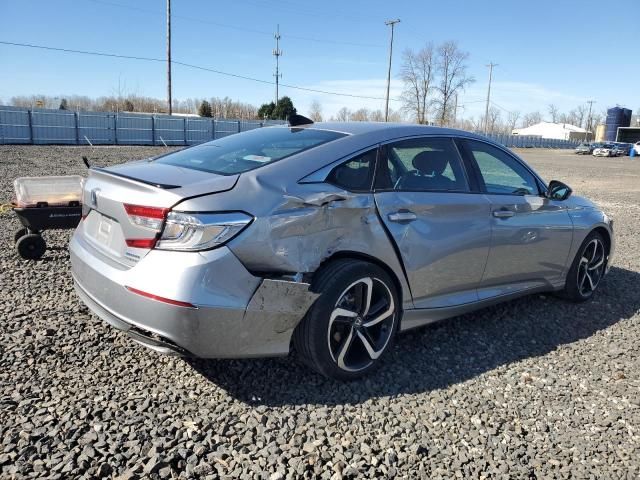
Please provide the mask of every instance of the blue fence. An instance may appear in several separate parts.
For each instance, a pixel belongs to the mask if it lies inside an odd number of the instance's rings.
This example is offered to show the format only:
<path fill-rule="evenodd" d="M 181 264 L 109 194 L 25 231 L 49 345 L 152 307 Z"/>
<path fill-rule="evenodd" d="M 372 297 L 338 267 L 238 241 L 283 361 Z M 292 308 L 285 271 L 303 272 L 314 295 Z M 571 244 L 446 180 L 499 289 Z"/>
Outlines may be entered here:
<path fill-rule="evenodd" d="M 485 135 L 480 132 L 475 132 L 505 146 L 511 148 L 540 148 L 563 149 L 573 149 L 583 141 L 577 140 L 569 140 L 551 139 L 532 136 L 511 135 L 503 134 L 489 134 Z"/>
<path fill-rule="evenodd" d="M 77 112 L 62 110 L 32 109 L 7 106 L 0 106 L 0 144 L 32 144 L 107 145 L 192 145 L 272 124 L 283 123 L 278 121 L 263 122 L 255 120 L 222 120 L 198 117 L 140 114 L 125 112 L 116 113 L 106 112 Z M 538 137 L 498 134 L 489 134 L 487 137 L 507 147 L 524 148 L 553 148 L 558 149 L 573 148 L 581 142 L 574 140 L 545 139 Z"/>
<path fill-rule="evenodd" d="M 232 134 L 282 122 L 273 121 L 263 122 L 255 120 L 222 120 L 198 117 L 140 114 L 125 112 L 116 113 L 104 112 L 77 112 L 62 110 L 32 109 L 7 106 L 0 106 L 0 144 L 43 144 L 94 145 L 191 145 L 223 137 Z"/>

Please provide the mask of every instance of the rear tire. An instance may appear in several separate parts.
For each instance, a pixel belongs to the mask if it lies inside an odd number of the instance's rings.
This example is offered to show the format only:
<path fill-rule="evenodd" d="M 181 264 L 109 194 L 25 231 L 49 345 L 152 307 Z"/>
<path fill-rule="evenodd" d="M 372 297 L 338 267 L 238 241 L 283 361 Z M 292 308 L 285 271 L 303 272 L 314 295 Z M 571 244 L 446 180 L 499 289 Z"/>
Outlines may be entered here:
<path fill-rule="evenodd" d="M 41 258 L 46 250 L 46 241 L 38 234 L 27 234 L 18 239 L 16 246 L 17 251 L 22 258 L 33 260 Z"/>
<path fill-rule="evenodd" d="M 378 366 L 382 357 L 391 347 L 399 322 L 401 309 L 395 284 L 383 269 L 373 264 L 356 260 L 338 260 L 319 270 L 314 279 L 311 289 L 320 294 L 294 333 L 293 342 L 296 351 L 307 365 L 324 376 L 340 380 L 353 380 L 366 375 Z"/>
<path fill-rule="evenodd" d="M 608 251 L 604 240 L 601 234 L 597 232 L 591 232 L 583 242 L 579 249 L 567 275 L 565 287 L 562 293 L 563 297 L 574 302 L 583 302 L 591 298 L 602 280 L 606 268 Z"/>

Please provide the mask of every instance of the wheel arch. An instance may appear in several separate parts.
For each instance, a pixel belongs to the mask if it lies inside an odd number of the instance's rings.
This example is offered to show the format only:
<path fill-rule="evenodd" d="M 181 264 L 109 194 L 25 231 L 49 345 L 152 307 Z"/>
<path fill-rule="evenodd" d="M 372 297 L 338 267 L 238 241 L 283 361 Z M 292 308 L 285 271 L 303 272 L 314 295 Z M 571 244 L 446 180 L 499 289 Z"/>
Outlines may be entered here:
<path fill-rule="evenodd" d="M 325 259 L 323 261 L 313 274 L 316 275 L 319 271 L 335 261 L 347 259 L 352 260 L 359 260 L 376 265 L 384 270 L 389 275 L 393 282 L 399 298 L 400 308 L 400 324 L 402 320 L 404 294 L 403 287 L 397 274 L 384 262 L 377 258 L 361 252 L 345 250 L 336 252 Z"/>
<path fill-rule="evenodd" d="M 606 252 L 607 256 L 607 263 L 609 260 L 609 256 L 611 252 L 612 242 L 611 233 L 608 229 L 603 226 L 598 226 L 591 231 L 596 232 L 601 235 L 605 243 Z"/>

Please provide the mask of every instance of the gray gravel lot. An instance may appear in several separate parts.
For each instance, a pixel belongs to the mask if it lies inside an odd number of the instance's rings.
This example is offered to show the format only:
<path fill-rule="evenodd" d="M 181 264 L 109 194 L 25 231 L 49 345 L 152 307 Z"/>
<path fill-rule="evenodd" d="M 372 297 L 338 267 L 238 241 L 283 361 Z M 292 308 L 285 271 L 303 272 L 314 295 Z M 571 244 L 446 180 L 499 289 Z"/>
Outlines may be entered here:
<path fill-rule="evenodd" d="M 402 335 L 380 370 L 363 381 L 343 384 L 319 378 L 290 358 L 242 361 L 191 361 L 159 355 L 142 348 L 89 314 L 75 296 L 70 277 L 67 244 L 70 232 L 46 233 L 50 249 L 40 262 L 24 261 L 13 250 L 13 235 L 19 224 L 11 213 L 0 217 L 0 479 L 9 478 L 313 478 L 395 477 L 400 478 L 640 478 L 640 160 L 579 158 L 570 152 L 525 150 L 520 152 L 545 178 L 566 180 L 576 191 L 598 201 L 616 220 L 617 252 L 612 271 L 593 300 L 577 306 L 548 295 L 538 295 L 501 305 Z M 96 164 L 109 164 L 161 152 L 161 148 L 123 147 L 23 147 L 0 146 L 0 200 L 10 200 L 13 177 L 28 175 L 83 173 L 80 155 L 88 155 Z"/>

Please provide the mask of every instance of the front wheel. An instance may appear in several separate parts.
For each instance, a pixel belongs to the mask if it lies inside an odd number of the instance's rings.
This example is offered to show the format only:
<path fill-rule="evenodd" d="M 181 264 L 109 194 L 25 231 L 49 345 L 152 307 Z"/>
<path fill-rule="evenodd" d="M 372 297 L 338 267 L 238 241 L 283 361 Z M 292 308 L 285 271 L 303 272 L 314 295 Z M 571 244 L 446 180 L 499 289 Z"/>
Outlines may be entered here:
<path fill-rule="evenodd" d="M 366 262 L 354 260 L 338 260 L 318 272 L 311 288 L 320 295 L 295 331 L 294 344 L 296 350 L 306 364 L 324 376 L 341 380 L 350 380 L 361 377 L 375 368 L 391 345 L 398 325 L 400 308 L 398 296 L 394 283 L 386 272 L 378 266 Z"/>
<path fill-rule="evenodd" d="M 602 235 L 597 232 L 593 232 L 586 237 L 577 254 L 567 275 L 565 287 L 563 292 L 565 297 L 572 301 L 579 302 L 585 301 L 592 297 L 600 282 L 604 275 L 607 259 L 607 249 Z"/>

